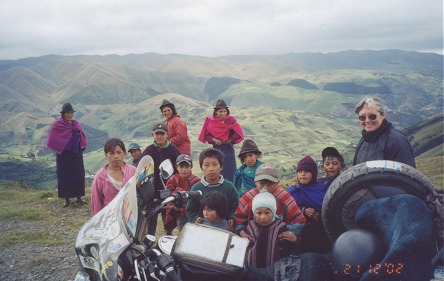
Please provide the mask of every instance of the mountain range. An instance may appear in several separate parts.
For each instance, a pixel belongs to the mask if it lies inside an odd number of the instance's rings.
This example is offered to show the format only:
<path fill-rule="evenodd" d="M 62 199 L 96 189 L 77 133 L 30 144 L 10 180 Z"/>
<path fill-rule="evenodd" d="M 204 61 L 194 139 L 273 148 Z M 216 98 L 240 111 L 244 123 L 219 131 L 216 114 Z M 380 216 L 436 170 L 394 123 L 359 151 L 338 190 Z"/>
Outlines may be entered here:
<path fill-rule="evenodd" d="M 263 160 L 278 165 L 284 176 L 291 177 L 294 165 L 304 154 L 310 154 L 319 160 L 322 147 L 335 145 L 350 161 L 361 130 L 354 111 L 355 104 L 366 95 L 381 97 L 389 107 L 388 119 L 410 136 L 417 158 L 443 156 L 443 146 L 443 56 L 439 54 L 411 52 L 399 50 L 347 51 L 335 53 L 314 53 L 250 56 L 203 57 L 174 54 L 162 55 L 156 53 L 97 56 L 62 56 L 56 55 L 0 61 L 0 179 L 21 180 L 41 188 L 54 187 L 54 154 L 45 147 L 48 128 L 59 116 L 62 103 L 70 102 L 76 110 L 75 118 L 82 123 L 89 141 L 85 156 L 85 168 L 92 174 L 105 163 L 102 146 L 108 137 L 119 137 L 127 143 L 135 140 L 143 146 L 151 144 L 150 130 L 153 124 L 163 119 L 159 109 L 163 99 L 167 99 L 175 104 L 180 116 L 187 122 L 192 143 L 192 156 L 196 159 L 199 151 L 208 146 L 196 141 L 205 116 L 210 114 L 217 99 L 223 98 L 230 107 L 231 112 L 241 124 L 247 138 L 255 139 L 263 153 Z"/>

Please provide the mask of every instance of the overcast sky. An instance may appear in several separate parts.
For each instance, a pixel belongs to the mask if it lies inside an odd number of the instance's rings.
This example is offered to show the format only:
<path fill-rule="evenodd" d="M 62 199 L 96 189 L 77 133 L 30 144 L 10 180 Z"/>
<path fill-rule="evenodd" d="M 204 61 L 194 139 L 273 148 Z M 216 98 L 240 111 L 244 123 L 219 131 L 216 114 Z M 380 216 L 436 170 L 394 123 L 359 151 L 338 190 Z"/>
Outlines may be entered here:
<path fill-rule="evenodd" d="M 232 0 L 47 0 L 0 0 L 0 60 L 39 56 L 48 54 L 69 55 L 85 54 L 94 55 L 141 53 L 153 52 L 162 54 L 173 53 L 209 56 L 259 54 L 280 54 L 292 52 L 334 52 L 353 49 L 364 50 L 398 49 L 415 51 L 443 53 L 443 0 Z"/>

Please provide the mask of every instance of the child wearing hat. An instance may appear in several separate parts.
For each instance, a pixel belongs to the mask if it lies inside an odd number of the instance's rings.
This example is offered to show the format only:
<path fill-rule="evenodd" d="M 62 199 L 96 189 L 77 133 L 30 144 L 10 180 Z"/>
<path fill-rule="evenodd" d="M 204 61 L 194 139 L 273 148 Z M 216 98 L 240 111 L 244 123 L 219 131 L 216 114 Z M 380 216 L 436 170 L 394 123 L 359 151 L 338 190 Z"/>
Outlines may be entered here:
<path fill-rule="evenodd" d="M 246 139 L 243 143 L 240 151 L 238 156 L 242 164 L 236 171 L 233 179 L 233 183 L 240 197 L 241 196 L 248 191 L 256 186 L 254 179 L 257 168 L 264 163 L 259 160 L 261 156 L 262 152 L 258 148 L 258 147 L 254 141 L 250 139 Z"/>
<path fill-rule="evenodd" d="M 248 223 L 246 230 L 251 237 L 252 246 L 249 249 L 247 255 L 247 259 L 249 266 L 257 268 L 263 268 L 271 265 L 279 259 L 284 257 L 291 253 L 291 249 L 296 245 L 297 237 L 293 232 L 287 230 L 286 223 L 281 220 L 276 214 L 277 205 L 275 197 L 264 189 L 259 194 L 254 197 L 252 204 L 252 208 L 254 216 Z M 287 242 L 293 242 L 291 244 Z"/>
<path fill-rule="evenodd" d="M 339 176 L 341 172 L 345 167 L 344 159 L 337 149 L 333 147 L 326 147 L 322 152 L 323 168 L 327 176 L 318 178 L 316 182 L 325 184 L 328 188 L 332 182 Z"/>
<path fill-rule="evenodd" d="M 156 190 L 165 190 L 163 179 L 161 179 L 159 166 L 164 160 L 169 159 L 172 163 L 176 163 L 177 157 L 181 154 L 177 147 L 171 143 L 168 139 L 168 127 L 163 122 L 159 122 L 154 124 L 152 130 L 151 135 L 153 139 L 153 143 L 146 147 L 142 154 L 139 158 L 143 158 L 145 155 L 149 155 L 152 157 L 154 164 L 154 186 Z M 148 234 L 155 235 L 157 226 L 157 219 L 153 218 L 155 219 L 150 220 L 148 227 Z M 165 212 L 163 209 L 161 213 L 162 220 L 165 224 Z M 175 168 L 175 174 L 177 171 Z"/>
<path fill-rule="evenodd" d="M 177 174 L 173 174 L 168 180 L 166 184 L 166 188 L 170 190 L 171 194 L 179 192 L 189 191 L 194 184 L 200 181 L 200 178 L 192 173 L 192 166 L 193 168 L 192 160 L 190 156 L 186 154 L 182 154 L 177 157 L 176 164 Z M 168 235 L 172 235 L 172 231 L 177 227 L 179 231 L 183 228 L 183 225 L 187 222 L 186 211 L 186 201 L 184 206 L 180 208 L 166 208 L 165 228 Z M 172 203 L 171 206 L 175 206 Z"/>
<path fill-rule="evenodd" d="M 239 143 L 243 140 L 244 136 L 242 129 L 236 118 L 231 115 L 229 109 L 224 100 L 220 99 L 216 102 L 212 116 L 207 116 L 205 120 L 198 138 L 199 141 L 210 144 L 216 149 L 222 151 L 224 155 L 224 166 L 221 172 L 222 176 L 227 180 L 233 183 L 233 177 L 236 170 L 236 164 L 235 153 L 233 145 Z"/>
<path fill-rule="evenodd" d="M 299 207 L 292 196 L 287 192 L 278 186 L 279 180 L 280 182 L 278 169 L 274 166 L 270 164 L 262 164 L 257 168 L 254 180 L 255 180 L 256 187 L 245 193 L 240 199 L 234 217 L 234 221 L 236 225 L 235 232 L 241 236 L 251 240 L 251 236 L 244 230 L 250 219 L 253 219 L 253 212 L 252 203 L 255 197 L 263 190 L 268 191 L 276 200 L 277 207 L 276 212 L 277 215 L 282 216 L 282 220 L 287 224 L 287 228 L 295 234 L 299 236 L 306 220 Z"/>
<path fill-rule="evenodd" d="M 128 154 L 129 152 L 132 158 L 133 158 L 132 163 L 133 166 L 137 167 L 138 163 L 139 163 L 141 154 L 142 154 L 141 149 L 139 144 L 135 143 L 130 143 L 128 150 Z"/>
<path fill-rule="evenodd" d="M 316 162 L 312 157 L 307 155 L 298 162 L 296 170 L 297 184 L 289 187 L 287 190 L 295 200 L 298 205 L 302 208 L 302 212 L 306 218 L 307 222 L 302 231 L 300 249 L 301 252 L 308 252 L 325 253 L 329 252 L 331 248 L 331 244 L 324 230 L 321 215 L 321 211 L 323 200 L 325 196 L 327 188 L 326 184 L 320 184 L 316 182 L 318 170 Z"/>

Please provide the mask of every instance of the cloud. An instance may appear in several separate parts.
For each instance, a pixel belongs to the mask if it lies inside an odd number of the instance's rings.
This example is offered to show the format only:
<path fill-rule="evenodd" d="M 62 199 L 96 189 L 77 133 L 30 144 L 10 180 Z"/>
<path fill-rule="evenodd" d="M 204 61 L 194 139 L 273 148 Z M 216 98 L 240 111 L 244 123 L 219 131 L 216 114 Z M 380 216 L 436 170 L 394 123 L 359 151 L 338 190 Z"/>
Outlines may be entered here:
<path fill-rule="evenodd" d="M 61 1 L 45 0 L 2 0 L 0 4 L 0 59 L 12 59 L 49 54 L 71 55 L 80 54 L 120 54 L 153 52 L 213 56 L 244 54 L 276 54 L 292 52 L 331 52 L 353 49 L 401 49 L 405 50 L 442 52 L 443 38 L 442 0 L 421 1 L 417 0 L 368 1 L 350 0 L 320 0 L 316 1 L 300 0 L 241 0 L 210 1 L 134 0 L 130 1 L 116 0 L 65 0 Z"/>

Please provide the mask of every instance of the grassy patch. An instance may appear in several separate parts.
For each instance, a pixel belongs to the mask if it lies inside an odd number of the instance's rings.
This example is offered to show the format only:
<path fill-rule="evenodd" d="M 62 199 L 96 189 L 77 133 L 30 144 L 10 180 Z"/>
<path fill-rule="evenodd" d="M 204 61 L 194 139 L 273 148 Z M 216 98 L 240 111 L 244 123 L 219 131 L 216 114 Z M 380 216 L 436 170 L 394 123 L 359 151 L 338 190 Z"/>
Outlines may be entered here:
<path fill-rule="evenodd" d="M 0 211 L 0 217 L 1 219 L 12 220 L 42 220 L 46 218 L 47 218 L 48 214 L 44 211 L 33 208 L 1 208 Z"/>
<path fill-rule="evenodd" d="M 0 234 L 0 244 L 11 246 L 26 242 L 28 244 L 44 246 L 51 246 L 64 245 L 73 242 L 62 236 L 64 235 L 59 235 L 55 233 L 48 230 L 19 230 L 4 234 Z"/>

